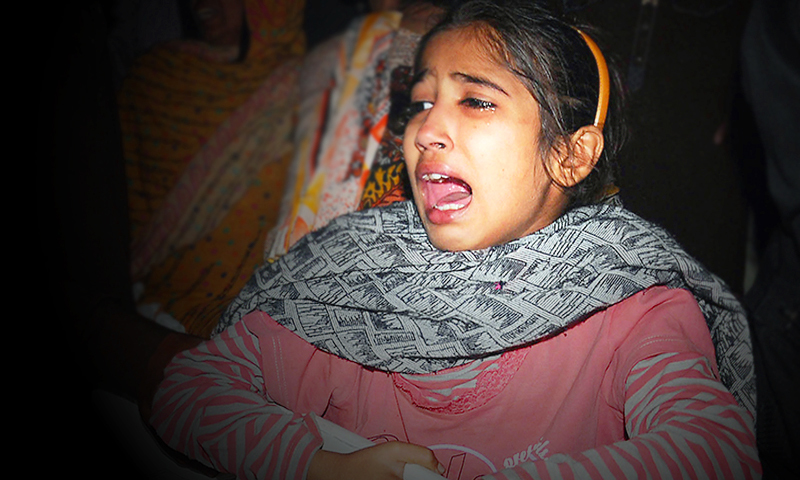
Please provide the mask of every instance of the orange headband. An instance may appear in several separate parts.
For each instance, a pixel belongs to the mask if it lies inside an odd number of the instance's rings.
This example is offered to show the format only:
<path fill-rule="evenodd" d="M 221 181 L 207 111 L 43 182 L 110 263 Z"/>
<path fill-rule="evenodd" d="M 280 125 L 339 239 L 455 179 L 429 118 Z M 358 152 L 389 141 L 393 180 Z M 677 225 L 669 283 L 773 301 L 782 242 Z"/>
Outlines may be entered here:
<path fill-rule="evenodd" d="M 610 84 L 609 73 L 606 61 L 599 47 L 587 34 L 576 28 L 578 32 L 583 38 L 589 47 L 596 61 L 599 79 L 599 95 L 594 125 L 601 129 L 603 128 L 607 114 L 610 91 Z"/>

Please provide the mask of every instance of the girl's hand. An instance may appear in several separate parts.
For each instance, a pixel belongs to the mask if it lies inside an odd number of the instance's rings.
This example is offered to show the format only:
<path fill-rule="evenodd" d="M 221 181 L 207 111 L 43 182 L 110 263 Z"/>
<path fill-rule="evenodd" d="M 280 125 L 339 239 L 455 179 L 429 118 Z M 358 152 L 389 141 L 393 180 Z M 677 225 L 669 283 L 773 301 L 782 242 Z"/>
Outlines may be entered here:
<path fill-rule="evenodd" d="M 417 464 L 441 474 L 444 470 L 431 450 L 418 445 L 396 441 L 392 441 L 346 454 L 341 454 L 320 450 L 314 455 L 309 468 L 307 480 L 381 480 L 385 479 L 402 480 L 405 463 Z"/>

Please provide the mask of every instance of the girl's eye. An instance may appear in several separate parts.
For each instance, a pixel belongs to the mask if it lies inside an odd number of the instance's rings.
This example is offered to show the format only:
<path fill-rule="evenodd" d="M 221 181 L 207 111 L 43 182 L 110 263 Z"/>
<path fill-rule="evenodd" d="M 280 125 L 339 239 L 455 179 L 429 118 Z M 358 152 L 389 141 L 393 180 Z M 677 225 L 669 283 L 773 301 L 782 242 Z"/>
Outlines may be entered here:
<path fill-rule="evenodd" d="M 402 125 L 403 130 L 408 123 L 408 122 L 421 112 L 428 109 L 432 108 L 434 102 L 426 101 L 416 101 L 409 104 L 401 111 L 400 125 Z"/>
<path fill-rule="evenodd" d="M 433 103 L 429 101 L 418 101 L 410 103 L 408 109 L 409 116 L 413 116 L 422 111 L 432 108 Z"/>
<path fill-rule="evenodd" d="M 491 110 L 493 111 L 496 107 L 496 105 L 488 101 L 483 100 L 474 98 L 465 98 L 461 103 L 469 108 L 481 110 Z"/>

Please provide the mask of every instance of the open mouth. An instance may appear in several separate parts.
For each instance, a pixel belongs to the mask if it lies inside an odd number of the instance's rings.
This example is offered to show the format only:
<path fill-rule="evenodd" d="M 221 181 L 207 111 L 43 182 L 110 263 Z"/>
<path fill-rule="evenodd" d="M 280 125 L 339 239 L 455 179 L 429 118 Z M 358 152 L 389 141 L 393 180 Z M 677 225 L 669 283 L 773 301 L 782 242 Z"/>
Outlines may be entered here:
<path fill-rule="evenodd" d="M 444 212 L 449 212 L 461 210 L 465 208 L 470 204 L 472 197 L 472 189 L 467 183 L 460 179 L 439 173 L 424 173 L 420 178 L 419 186 L 421 189 L 427 210 L 436 210 Z"/>

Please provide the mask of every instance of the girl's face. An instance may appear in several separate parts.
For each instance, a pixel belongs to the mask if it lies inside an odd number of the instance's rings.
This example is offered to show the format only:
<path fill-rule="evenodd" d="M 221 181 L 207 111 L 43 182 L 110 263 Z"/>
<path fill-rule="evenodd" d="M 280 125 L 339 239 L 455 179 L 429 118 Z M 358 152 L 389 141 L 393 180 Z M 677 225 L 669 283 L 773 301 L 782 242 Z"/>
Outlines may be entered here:
<path fill-rule="evenodd" d="M 550 224 L 565 210 L 567 198 L 548 176 L 536 144 L 540 128 L 538 104 L 518 78 L 492 57 L 481 44 L 481 37 L 472 28 L 441 32 L 431 39 L 423 53 L 419 75 L 411 93 L 412 105 L 417 111 L 408 123 L 404 138 L 404 153 L 415 201 L 430 240 L 439 249 L 452 251 L 481 249 L 525 236 Z"/>

